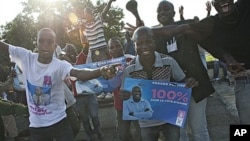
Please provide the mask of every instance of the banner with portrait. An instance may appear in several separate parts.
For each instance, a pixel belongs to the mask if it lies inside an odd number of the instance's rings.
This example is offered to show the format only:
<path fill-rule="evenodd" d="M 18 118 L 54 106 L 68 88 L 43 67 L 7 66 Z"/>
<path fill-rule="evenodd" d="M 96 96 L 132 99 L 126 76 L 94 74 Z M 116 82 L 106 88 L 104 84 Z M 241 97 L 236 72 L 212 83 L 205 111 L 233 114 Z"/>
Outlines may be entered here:
<path fill-rule="evenodd" d="M 148 120 L 159 120 L 166 121 L 166 122 L 177 126 L 182 127 L 185 125 L 187 115 L 191 96 L 191 93 L 192 89 L 190 88 L 186 88 L 184 83 L 168 82 L 160 80 L 149 80 L 129 78 L 125 78 L 124 86 L 124 90 L 126 90 L 132 93 L 132 89 L 136 86 L 140 87 L 141 89 L 141 97 L 142 99 L 150 104 L 150 108 L 152 108 L 152 114 L 150 118 L 148 116 Z M 131 98 L 123 102 L 124 105 L 128 103 L 132 103 L 136 104 L 136 102 L 130 101 L 134 99 L 131 95 Z M 139 120 L 134 118 L 128 118 L 133 116 L 127 116 L 123 114 L 123 119 L 126 120 Z M 125 108 L 130 106 L 123 106 L 123 111 L 129 110 Z M 135 114 L 130 112 L 126 112 L 134 116 L 138 114 Z M 148 109 L 143 111 L 145 112 L 146 110 L 148 114 Z M 143 113 L 141 113 L 137 115 L 141 115 Z M 146 105 L 145 103 L 144 106 Z M 137 108 L 132 108 L 135 109 Z"/>

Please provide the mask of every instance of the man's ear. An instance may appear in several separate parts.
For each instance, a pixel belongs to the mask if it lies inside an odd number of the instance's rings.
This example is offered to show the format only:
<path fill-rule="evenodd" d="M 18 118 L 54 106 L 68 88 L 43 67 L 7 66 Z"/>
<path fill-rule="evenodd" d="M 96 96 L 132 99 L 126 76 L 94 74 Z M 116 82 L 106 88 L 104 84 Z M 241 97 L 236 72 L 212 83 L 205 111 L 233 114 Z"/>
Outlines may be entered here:
<path fill-rule="evenodd" d="M 173 19 L 175 16 L 175 11 L 173 11 Z"/>

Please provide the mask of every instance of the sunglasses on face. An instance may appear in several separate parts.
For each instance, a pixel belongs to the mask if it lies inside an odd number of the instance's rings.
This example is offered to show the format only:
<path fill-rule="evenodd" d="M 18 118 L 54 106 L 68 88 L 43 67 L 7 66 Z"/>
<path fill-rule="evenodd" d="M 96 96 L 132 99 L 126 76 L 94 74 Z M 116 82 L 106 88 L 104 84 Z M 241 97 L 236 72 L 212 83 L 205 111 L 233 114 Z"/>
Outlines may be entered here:
<path fill-rule="evenodd" d="M 54 43 L 55 41 L 52 39 L 39 39 L 38 42 L 40 44 L 46 44 L 50 45 Z"/>

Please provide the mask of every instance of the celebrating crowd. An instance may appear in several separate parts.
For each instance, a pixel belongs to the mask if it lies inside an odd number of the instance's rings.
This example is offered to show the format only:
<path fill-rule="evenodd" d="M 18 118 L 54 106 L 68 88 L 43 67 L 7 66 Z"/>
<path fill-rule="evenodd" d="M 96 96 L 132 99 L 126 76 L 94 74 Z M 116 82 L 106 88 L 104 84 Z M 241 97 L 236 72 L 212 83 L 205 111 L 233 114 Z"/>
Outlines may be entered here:
<path fill-rule="evenodd" d="M 15 120 L 12 115 L 26 115 L 29 119 L 29 141 L 73 141 L 80 129 L 81 123 L 86 135 L 86 141 L 105 140 L 105 136 L 102 131 L 98 113 L 98 96 L 102 98 L 112 96 L 114 100 L 114 107 L 116 111 L 117 129 L 120 141 L 158 141 L 161 133 L 165 141 L 211 141 L 207 127 L 206 111 L 207 99 L 215 90 L 209 79 L 206 66 L 200 54 L 202 48 L 227 65 L 227 69 L 232 73 L 236 82 L 235 87 L 236 106 L 238 111 L 241 124 L 250 124 L 250 80 L 249 76 L 250 62 L 250 49 L 248 48 L 250 40 L 250 21 L 250 0 L 216 0 L 206 3 L 208 15 L 201 20 L 189 19 L 184 19 L 182 6 L 179 10 L 181 21 L 174 21 L 174 3 L 164 0 L 158 4 L 156 21 L 161 25 L 157 27 L 146 27 L 142 20 L 135 26 L 129 25 L 124 36 L 127 42 L 123 45 L 123 41 L 118 37 L 113 37 L 106 41 L 104 29 L 105 16 L 115 0 L 109 0 L 102 12 L 95 17 L 92 9 L 88 7 L 84 8 L 85 23 L 80 27 L 86 31 L 81 34 L 81 38 L 86 38 L 82 50 L 79 55 L 74 44 L 68 42 L 62 49 L 56 42 L 57 35 L 51 28 L 45 27 L 40 29 L 37 34 L 36 51 L 32 51 L 0 41 L 0 53 L 10 57 L 11 62 L 15 64 L 7 80 L 0 83 L 1 96 L 0 140 L 5 141 L 5 132 L 4 128 L 6 121 Z M 129 99 L 134 105 L 145 100 L 136 98 L 138 92 L 131 92 L 124 89 L 125 78 L 152 80 L 160 80 L 168 82 L 179 82 L 184 83 L 186 87 L 192 89 L 190 103 L 186 123 L 183 128 L 177 126 L 161 120 L 148 120 L 145 116 L 135 120 L 126 120 L 122 119 L 123 111 L 123 101 Z M 81 69 L 74 67 L 74 65 L 87 64 L 112 59 L 125 56 L 126 64 L 120 85 L 111 92 L 94 93 L 77 91 L 78 81 L 86 81 L 101 77 L 106 80 L 114 78 L 117 74 L 116 64 L 109 65 L 94 69 L 85 68 Z M 11 91 L 11 85 L 15 86 L 13 91 L 17 93 L 16 99 L 10 99 L 8 95 Z M 217 15 L 210 15 L 211 5 L 216 9 Z M 20 140 L 16 131 L 12 136 L 16 141 Z M 153 113 L 152 108 L 142 111 Z M 136 113 L 126 111 L 131 117 Z M 14 130 L 17 130 L 14 123 Z M 137 91 L 141 91 L 138 86 Z"/>

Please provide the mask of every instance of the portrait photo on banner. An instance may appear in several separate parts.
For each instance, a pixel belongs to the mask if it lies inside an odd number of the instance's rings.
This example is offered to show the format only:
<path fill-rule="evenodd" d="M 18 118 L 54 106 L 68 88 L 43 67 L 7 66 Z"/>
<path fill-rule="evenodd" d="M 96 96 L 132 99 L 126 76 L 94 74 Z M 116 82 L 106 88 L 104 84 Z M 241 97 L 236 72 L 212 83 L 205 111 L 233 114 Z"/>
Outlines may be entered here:
<path fill-rule="evenodd" d="M 186 88 L 184 83 L 170 82 L 165 81 L 161 80 L 149 80 L 129 78 L 125 78 L 124 86 L 124 90 L 131 92 L 131 97 L 128 99 L 123 101 L 123 120 L 161 120 L 180 127 L 183 127 L 186 121 L 187 114 L 189 106 L 191 95 L 192 88 Z"/>

